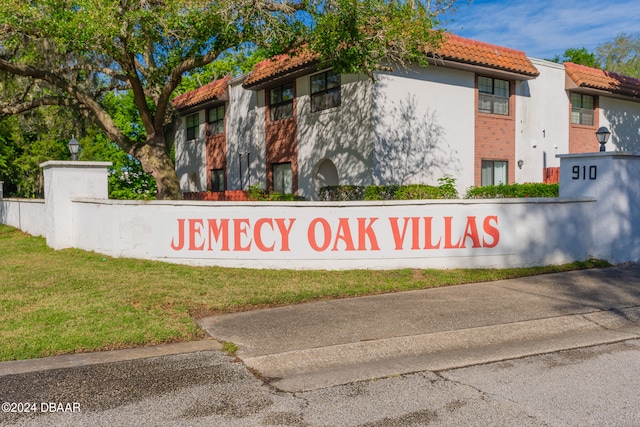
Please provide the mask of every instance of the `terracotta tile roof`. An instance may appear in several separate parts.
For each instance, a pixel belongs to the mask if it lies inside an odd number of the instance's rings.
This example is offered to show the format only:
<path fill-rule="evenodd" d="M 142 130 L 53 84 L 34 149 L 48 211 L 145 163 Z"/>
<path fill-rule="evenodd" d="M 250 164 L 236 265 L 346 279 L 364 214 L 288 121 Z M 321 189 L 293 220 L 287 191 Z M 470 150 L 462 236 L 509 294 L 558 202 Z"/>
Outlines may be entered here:
<path fill-rule="evenodd" d="M 319 55 L 305 49 L 294 55 L 282 54 L 262 61 L 257 64 L 249 75 L 242 84 L 246 87 L 252 87 L 271 79 L 297 71 L 311 65 L 315 64 L 318 59 Z"/>
<path fill-rule="evenodd" d="M 564 63 L 567 74 L 575 83 L 579 87 L 601 90 L 625 96 L 640 98 L 640 79 L 635 78 L 619 74 L 569 62 Z"/>
<path fill-rule="evenodd" d="M 427 53 L 431 57 L 456 62 L 510 72 L 532 77 L 539 75 L 538 71 L 529 60 L 524 52 L 516 50 L 463 38 L 452 34 L 444 34 L 443 43 L 435 52 Z M 244 82 L 245 87 L 257 86 L 271 79 L 297 71 L 315 63 L 318 59 L 318 55 L 304 49 L 302 52 L 295 55 L 284 54 L 262 61 L 256 65 Z"/>
<path fill-rule="evenodd" d="M 185 93 L 173 99 L 172 102 L 173 107 L 179 110 L 184 110 L 190 108 L 208 101 L 217 100 L 227 95 L 228 83 L 231 79 L 231 75 L 225 77 L 211 82 L 199 88 Z"/>
<path fill-rule="evenodd" d="M 499 70 L 520 74 L 532 77 L 538 76 L 539 72 L 527 57 L 523 51 L 516 50 L 486 43 L 464 38 L 456 35 L 444 33 L 442 45 L 434 51 L 427 54 L 434 59 L 439 59 L 484 67 Z"/>

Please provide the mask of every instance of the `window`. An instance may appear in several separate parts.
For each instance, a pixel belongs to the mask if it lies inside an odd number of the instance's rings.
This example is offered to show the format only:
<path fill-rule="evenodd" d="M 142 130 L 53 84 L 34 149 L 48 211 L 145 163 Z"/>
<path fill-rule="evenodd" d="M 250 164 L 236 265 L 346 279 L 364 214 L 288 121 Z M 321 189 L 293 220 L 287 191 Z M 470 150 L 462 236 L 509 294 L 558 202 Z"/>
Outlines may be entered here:
<path fill-rule="evenodd" d="M 322 73 L 313 75 L 311 77 L 311 111 L 314 112 L 340 106 L 341 104 L 341 76 L 331 71 L 327 71 Z"/>
<path fill-rule="evenodd" d="M 273 191 L 282 194 L 293 194 L 292 183 L 292 171 L 290 162 L 283 163 L 273 164 L 272 163 L 273 182 Z"/>
<path fill-rule="evenodd" d="M 509 81 L 479 76 L 478 81 L 479 97 L 478 101 L 479 111 L 483 113 L 502 115 L 509 116 L 509 101 L 510 85 Z"/>
<path fill-rule="evenodd" d="M 225 108 L 224 104 L 217 107 L 208 110 L 209 135 L 216 135 L 224 133 L 224 122 Z"/>
<path fill-rule="evenodd" d="M 211 191 L 225 191 L 224 174 L 224 169 L 212 169 L 211 172 Z"/>
<path fill-rule="evenodd" d="M 572 107 L 571 116 L 571 123 L 576 124 L 592 126 L 594 123 L 594 113 L 595 101 L 593 96 L 581 94 L 571 93 L 571 100 Z"/>
<path fill-rule="evenodd" d="M 507 184 L 507 171 L 508 162 L 506 161 L 482 160 L 481 165 L 481 185 L 484 186 L 492 185 Z"/>
<path fill-rule="evenodd" d="M 294 92 L 293 83 L 270 89 L 270 117 L 271 121 L 281 120 L 293 116 L 293 106 Z"/>
<path fill-rule="evenodd" d="M 186 132 L 187 140 L 192 140 L 196 139 L 199 135 L 198 128 L 199 130 L 199 115 L 196 113 L 186 117 Z"/>

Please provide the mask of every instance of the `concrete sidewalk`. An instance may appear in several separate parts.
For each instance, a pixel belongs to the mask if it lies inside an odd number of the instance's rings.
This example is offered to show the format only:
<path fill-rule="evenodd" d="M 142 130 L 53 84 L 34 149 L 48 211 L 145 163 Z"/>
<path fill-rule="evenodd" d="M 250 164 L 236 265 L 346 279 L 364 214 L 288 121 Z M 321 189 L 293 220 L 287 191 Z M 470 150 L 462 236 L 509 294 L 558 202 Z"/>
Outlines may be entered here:
<path fill-rule="evenodd" d="M 198 322 L 216 340 L 234 342 L 239 348 L 237 354 L 249 368 L 272 380 L 271 384 L 285 391 L 308 390 L 356 381 L 427 370 L 435 371 L 568 349 L 634 339 L 640 337 L 640 263 L 616 267 L 545 275 L 525 278 L 340 300 L 326 301 L 204 318 Z"/>

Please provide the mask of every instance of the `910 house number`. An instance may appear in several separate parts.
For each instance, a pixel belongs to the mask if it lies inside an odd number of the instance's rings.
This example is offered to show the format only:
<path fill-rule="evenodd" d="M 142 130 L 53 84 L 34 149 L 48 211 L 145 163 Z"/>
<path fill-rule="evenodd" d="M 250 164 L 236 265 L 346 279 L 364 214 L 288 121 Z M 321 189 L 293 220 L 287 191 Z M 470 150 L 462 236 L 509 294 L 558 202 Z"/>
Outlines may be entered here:
<path fill-rule="evenodd" d="M 581 179 L 584 180 L 588 179 L 591 180 L 595 180 L 597 177 L 597 165 L 586 166 L 582 166 L 576 165 L 572 167 L 572 179 L 577 180 Z"/>

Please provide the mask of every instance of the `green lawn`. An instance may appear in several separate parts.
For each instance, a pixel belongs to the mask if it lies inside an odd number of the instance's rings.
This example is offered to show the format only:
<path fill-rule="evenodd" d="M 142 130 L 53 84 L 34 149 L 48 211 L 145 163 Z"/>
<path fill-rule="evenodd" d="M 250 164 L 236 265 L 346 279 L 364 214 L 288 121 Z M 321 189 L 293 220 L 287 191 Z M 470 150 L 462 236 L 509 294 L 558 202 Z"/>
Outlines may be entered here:
<path fill-rule="evenodd" d="M 17 360 L 60 354 L 137 346 L 167 342 L 203 339 L 204 335 L 192 318 L 209 314 L 238 311 L 329 298 L 339 298 L 484 281 L 575 269 L 606 266 L 604 262 L 592 261 L 562 266 L 503 270 L 478 269 L 468 270 L 415 270 L 371 271 L 367 270 L 335 271 L 258 270 L 209 267 L 192 267 L 132 259 L 116 259 L 93 253 L 72 249 L 55 251 L 47 247 L 43 238 L 29 236 L 13 228 L 0 224 L 0 360 Z"/>

